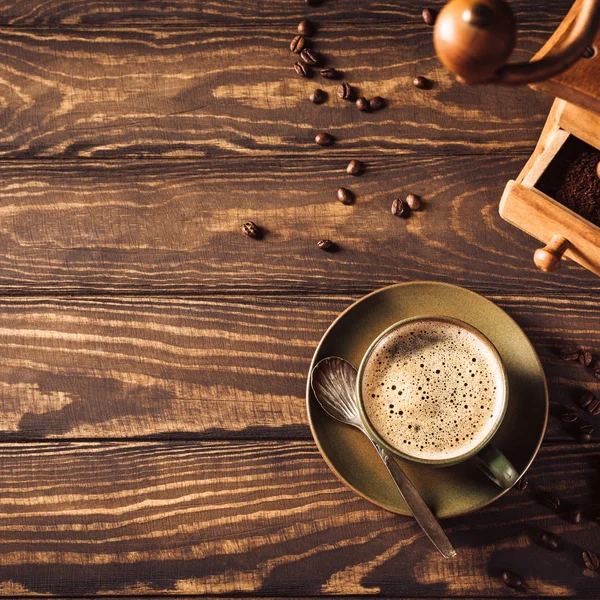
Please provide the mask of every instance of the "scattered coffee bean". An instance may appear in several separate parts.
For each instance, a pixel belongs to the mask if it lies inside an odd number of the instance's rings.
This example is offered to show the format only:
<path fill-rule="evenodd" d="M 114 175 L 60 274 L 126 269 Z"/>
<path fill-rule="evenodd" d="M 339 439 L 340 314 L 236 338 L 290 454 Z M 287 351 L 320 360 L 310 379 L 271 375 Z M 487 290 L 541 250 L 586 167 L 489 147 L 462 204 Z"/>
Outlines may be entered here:
<path fill-rule="evenodd" d="M 547 532 L 541 532 L 536 538 L 539 545 L 547 549 L 554 551 L 558 551 L 560 547 L 559 539 L 551 533 Z"/>
<path fill-rule="evenodd" d="M 560 499 L 554 494 L 550 492 L 544 492 L 540 497 L 542 504 L 553 510 L 557 510 L 560 506 Z"/>
<path fill-rule="evenodd" d="M 349 205 L 353 203 L 354 199 L 353 193 L 344 188 L 338 188 L 337 193 L 337 197 L 340 202 L 345 205 Z"/>
<path fill-rule="evenodd" d="M 577 413 L 573 411 L 563 411 L 560 415 L 560 420 L 565 423 L 573 423 L 577 421 L 578 419 Z"/>
<path fill-rule="evenodd" d="M 294 66 L 294 68 L 297 74 L 301 77 L 309 77 L 310 75 L 310 70 L 301 62 L 296 62 Z"/>
<path fill-rule="evenodd" d="M 504 584 L 508 587 L 512 589 L 519 589 L 523 588 L 523 581 L 519 575 L 511 571 L 505 570 L 502 574 L 502 580 Z"/>
<path fill-rule="evenodd" d="M 331 251 L 335 249 L 336 245 L 331 240 L 327 239 L 322 239 L 317 242 L 318 249 L 319 248 L 325 251 Z"/>
<path fill-rule="evenodd" d="M 406 202 L 410 209 L 416 211 L 420 209 L 422 205 L 422 201 L 420 197 L 417 194 L 409 193 L 406 198 Z"/>
<path fill-rule="evenodd" d="M 408 207 L 405 201 L 399 198 L 398 198 L 393 201 L 391 208 L 391 211 L 393 215 L 400 217 L 407 216 L 408 211 Z"/>
<path fill-rule="evenodd" d="M 305 39 L 302 35 L 298 35 L 293 38 L 293 39 L 290 44 L 290 50 L 295 53 L 301 53 L 301 52 L 304 48 L 306 43 Z"/>
<path fill-rule="evenodd" d="M 578 435 L 578 440 L 582 443 L 588 443 L 591 441 L 594 428 L 588 425 L 584 425 L 579 428 Z"/>
<path fill-rule="evenodd" d="M 581 364 L 587 367 L 588 367 L 592 364 L 593 360 L 593 357 L 591 353 L 592 352 L 586 351 L 580 354 L 578 359 Z"/>
<path fill-rule="evenodd" d="M 328 79 L 332 80 L 340 78 L 339 77 L 339 72 L 332 68 L 325 68 L 320 70 L 320 75 L 325 78 Z"/>
<path fill-rule="evenodd" d="M 582 556 L 585 567 L 589 570 L 594 571 L 598 570 L 600 566 L 600 560 L 594 552 L 590 550 L 582 551 Z"/>
<path fill-rule="evenodd" d="M 413 79 L 413 85 L 418 88 L 421 89 L 429 89 L 432 87 L 432 83 L 430 80 L 423 76 L 418 76 Z"/>
<path fill-rule="evenodd" d="M 595 396 L 591 393 L 587 392 L 582 395 L 579 400 L 579 405 L 583 408 L 587 408 L 590 404 L 595 398 Z"/>
<path fill-rule="evenodd" d="M 342 83 L 338 88 L 338 92 L 337 92 L 339 97 L 344 100 L 351 100 L 353 95 L 353 88 L 347 83 Z"/>
<path fill-rule="evenodd" d="M 372 111 L 376 111 L 380 110 L 384 108 L 386 103 L 384 99 L 380 96 L 376 96 L 369 100 L 369 106 Z"/>
<path fill-rule="evenodd" d="M 346 169 L 347 173 L 354 176 L 359 175 L 362 171 L 363 167 L 361 162 L 357 160 L 351 160 L 348 164 L 347 168 Z"/>
<path fill-rule="evenodd" d="M 359 111 L 363 112 L 367 112 L 370 110 L 370 106 L 368 101 L 363 97 L 359 97 L 356 101 L 356 105 Z"/>
<path fill-rule="evenodd" d="M 566 517 L 571 523 L 575 524 L 579 524 L 581 521 L 582 517 L 582 513 L 580 509 L 578 508 L 572 508 L 567 512 Z"/>
<path fill-rule="evenodd" d="M 316 143 L 321 146 L 331 146 L 334 142 L 334 138 L 330 134 L 323 132 L 316 135 L 315 140 Z"/>
<path fill-rule="evenodd" d="M 594 377 L 598 380 L 600 380 L 600 368 L 594 371 Z"/>
<path fill-rule="evenodd" d="M 308 37 L 312 37 L 315 32 L 315 27 L 313 23 L 309 20 L 305 19 L 300 22 L 297 29 L 299 34 Z"/>
<path fill-rule="evenodd" d="M 600 399 L 595 398 L 587 407 L 586 406 L 588 412 L 593 415 L 596 416 L 600 414 Z"/>
<path fill-rule="evenodd" d="M 318 105 L 324 103 L 327 99 L 327 93 L 321 89 L 315 89 L 309 96 L 309 100 L 314 103 Z"/>
<path fill-rule="evenodd" d="M 320 55 L 311 49 L 309 48 L 304 48 L 300 54 L 300 58 L 308 65 L 317 65 L 320 61 Z"/>
<path fill-rule="evenodd" d="M 250 238 L 257 239 L 260 235 L 260 230 L 258 226 L 252 221 L 247 221 L 249 222 L 244 223 L 242 229 L 244 234 Z"/>
<path fill-rule="evenodd" d="M 429 8 L 424 8 L 422 12 L 422 18 L 426 25 L 433 26 L 435 23 L 437 16 L 437 11 Z"/>
<path fill-rule="evenodd" d="M 579 358 L 580 352 L 577 348 L 571 347 L 563 347 L 560 351 L 560 356 L 562 360 L 569 361 L 577 361 Z"/>
<path fill-rule="evenodd" d="M 516 485 L 516 489 L 521 492 L 525 491 L 528 487 L 529 485 L 529 481 L 527 475 L 523 475 L 518 481 Z"/>
<path fill-rule="evenodd" d="M 584 50 L 582 54 L 582 57 L 588 59 L 593 57 L 595 53 L 593 46 L 587 46 Z"/>

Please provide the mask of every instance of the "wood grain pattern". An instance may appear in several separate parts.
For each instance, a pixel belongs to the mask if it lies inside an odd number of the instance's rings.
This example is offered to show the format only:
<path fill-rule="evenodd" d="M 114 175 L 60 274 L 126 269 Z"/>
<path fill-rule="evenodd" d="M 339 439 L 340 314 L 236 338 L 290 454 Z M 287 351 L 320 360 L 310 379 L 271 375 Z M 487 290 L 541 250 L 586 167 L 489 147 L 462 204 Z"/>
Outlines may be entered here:
<path fill-rule="evenodd" d="M 354 0 L 326 0 L 317 7 L 306 6 L 302 0 L 257 0 L 250 2 L 243 0 L 234 0 L 203 2 L 191 0 L 97 0 L 82 2 L 75 0 L 4 0 L 0 6 L 0 25 L 24 26 L 97 25 L 123 26 L 156 23 L 180 26 L 200 26 L 214 24 L 245 24 L 253 27 L 258 22 L 264 24 L 283 24 L 292 27 L 303 17 L 309 16 L 324 24 L 349 22 L 356 23 L 421 23 L 422 0 L 378 0 L 358 3 Z M 542 0 L 532 3 L 527 0 L 511 0 L 511 6 L 519 23 L 535 23 L 546 20 L 558 23 L 569 7 L 565 0 Z M 437 0 L 428 4 L 439 9 L 444 3 Z"/>
<path fill-rule="evenodd" d="M 565 257 L 575 261 L 596 274 L 600 276 L 600 228 L 545 194 L 527 186 L 511 181 L 505 189 L 500 206 L 500 212 L 503 218 L 548 245 L 555 235 L 567 240 Z M 563 254 L 559 253 L 558 262 Z"/>
<path fill-rule="evenodd" d="M 597 577 L 583 570 L 581 548 L 598 548 L 597 524 L 571 525 L 535 501 L 533 494 L 512 492 L 478 514 L 444 521 L 459 554 L 456 560 L 446 561 L 438 555 L 411 520 L 387 514 L 355 496 L 334 478 L 311 442 L 216 442 L 199 444 L 25 444 L 0 446 L 0 562 L 0 590 L 3 595 L 54 594 L 253 594 L 277 596 L 345 594 L 411 596 L 415 594 L 452 597 L 483 594 L 487 597 L 512 595 L 497 577 L 506 568 L 518 571 L 527 579 L 530 595 L 576 595 L 593 598 L 597 593 Z M 599 452 L 594 446 L 544 448 L 529 473 L 533 486 L 555 490 L 565 500 L 587 503 L 597 499 Z M 532 544 L 531 539 L 540 528 L 560 534 L 565 549 L 557 554 Z"/>
<path fill-rule="evenodd" d="M 472 156 L 410 156 L 370 158 L 367 154 L 365 174 L 354 179 L 345 173 L 346 161 L 329 157 L 318 160 L 233 160 L 213 162 L 176 161 L 33 162 L 0 164 L 0 282 L 4 294 L 43 293 L 210 293 L 323 292 L 360 295 L 384 285 L 426 277 L 468 286 L 483 293 L 552 295 L 600 290 L 600 280 L 576 265 L 566 265 L 558 276 L 547 277 L 536 269 L 531 258 L 538 242 L 503 221 L 497 211 L 504 184 L 525 164 L 525 157 L 480 156 L 475 170 Z M 392 199 L 410 192 L 423 195 L 425 209 L 405 220 L 390 215 Z M 268 230 L 263 240 L 252 240 L 241 234 L 241 224 L 250 219 Z M 342 206 L 335 198 L 335 189 L 346 184 L 358 197 L 355 206 Z M 325 236 L 339 243 L 342 251 L 329 255 L 318 249 L 315 242 Z"/>
<path fill-rule="evenodd" d="M 0 116 L 0 158 L 87 157 L 95 158 L 152 157 L 238 157 L 250 163 L 260 157 L 315 156 L 314 135 L 321 130 L 329 130 L 340 142 L 319 154 L 331 156 L 360 152 L 368 156 L 423 152 L 444 154 L 493 152 L 504 153 L 531 148 L 550 104 L 550 98 L 526 89 L 515 90 L 498 87 L 461 87 L 440 65 L 433 52 L 431 29 L 422 23 L 417 25 L 347 27 L 322 32 L 317 47 L 367 97 L 379 94 L 390 102 L 386 109 L 370 115 L 359 113 L 354 105 L 340 100 L 334 92 L 337 86 L 320 78 L 311 81 L 297 77 L 292 67 L 297 58 L 288 50 L 292 33 L 278 27 L 178 29 L 165 28 L 0 29 L 0 90 L 2 101 Z M 522 30 L 520 58 L 528 58 L 552 30 L 552 23 L 530 24 Z M 327 89 L 331 94 L 328 104 L 317 107 L 306 100 L 317 84 Z M 416 90 L 411 82 L 416 74 L 428 75 L 436 84 L 431 91 Z"/>
<path fill-rule="evenodd" d="M 216 297 L 202 299 L 112 298 L 20 298 L 0 300 L 0 440 L 136 438 L 212 439 L 310 439 L 304 400 L 307 371 L 317 343 L 332 320 L 354 300 L 349 297 Z M 583 294 L 569 299 L 522 296 L 492 297 L 521 324 L 540 353 L 549 381 L 555 417 L 563 406 L 572 409 L 584 389 L 600 394 L 600 384 L 589 369 L 559 360 L 560 347 L 573 344 L 592 350 L 600 359 L 600 318 L 595 297 Z M 594 424 L 598 420 L 577 408 L 581 421 L 576 425 L 564 425 L 552 417 L 546 441 L 572 440 L 583 422 Z"/>

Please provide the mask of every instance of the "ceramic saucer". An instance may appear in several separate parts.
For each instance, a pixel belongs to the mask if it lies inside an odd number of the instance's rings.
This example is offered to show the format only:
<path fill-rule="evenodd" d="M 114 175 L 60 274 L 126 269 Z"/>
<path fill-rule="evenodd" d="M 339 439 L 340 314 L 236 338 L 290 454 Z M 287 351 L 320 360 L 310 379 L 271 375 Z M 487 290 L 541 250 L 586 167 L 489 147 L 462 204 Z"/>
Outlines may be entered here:
<path fill-rule="evenodd" d="M 366 350 L 379 333 L 397 321 L 413 316 L 442 315 L 458 318 L 472 325 L 489 338 L 501 355 L 509 379 L 509 397 L 506 415 L 493 441 L 522 475 L 533 460 L 541 444 L 548 418 L 548 397 L 545 377 L 538 356 L 525 334 L 510 316 L 489 300 L 469 290 L 449 284 L 430 282 L 413 282 L 390 286 L 369 294 L 352 305 L 338 317 L 323 336 L 313 357 L 311 368 L 322 358 L 333 355 L 348 359 L 357 369 Z M 307 388 L 307 410 L 313 436 L 324 459 L 340 480 L 364 498 L 389 511 L 404 515 L 411 514 L 372 446 L 362 433 L 329 417 L 316 402 L 309 384 Z M 505 493 L 480 472 L 472 460 L 450 467 L 435 467 L 402 462 L 407 473 L 437 518 L 451 517 L 474 511 L 492 502 Z"/>

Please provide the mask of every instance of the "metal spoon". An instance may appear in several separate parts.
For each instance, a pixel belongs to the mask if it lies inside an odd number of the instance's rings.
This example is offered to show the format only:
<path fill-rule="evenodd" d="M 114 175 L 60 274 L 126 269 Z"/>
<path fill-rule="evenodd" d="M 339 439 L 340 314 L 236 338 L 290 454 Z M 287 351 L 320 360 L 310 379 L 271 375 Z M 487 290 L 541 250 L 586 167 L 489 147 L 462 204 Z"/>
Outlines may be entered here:
<path fill-rule="evenodd" d="M 357 372 L 349 362 L 339 357 L 329 357 L 318 362 L 311 373 L 311 386 L 316 398 L 323 409 L 332 417 L 344 423 L 354 426 L 365 434 L 376 449 L 397 486 L 400 493 L 411 510 L 415 519 L 434 545 L 445 558 L 456 557 L 456 551 L 433 514 L 399 465 L 388 451 L 377 444 L 370 436 L 361 419 L 356 402 L 356 384 Z"/>

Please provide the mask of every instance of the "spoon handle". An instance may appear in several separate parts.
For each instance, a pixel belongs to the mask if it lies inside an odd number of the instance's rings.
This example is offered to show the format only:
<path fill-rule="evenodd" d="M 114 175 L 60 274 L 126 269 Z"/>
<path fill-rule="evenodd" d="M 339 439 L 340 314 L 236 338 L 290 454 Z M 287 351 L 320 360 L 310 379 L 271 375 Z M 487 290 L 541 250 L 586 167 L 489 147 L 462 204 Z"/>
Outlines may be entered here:
<path fill-rule="evenodd" d="M 400 466 L 389 452 L 372 440 L 371 441 L 378 452 L 399 490 L 406 503 L 411 510 L 415 519 L 434 545 L 445 558 L 453 558 L 457 553 L 435 517 Z"/>

